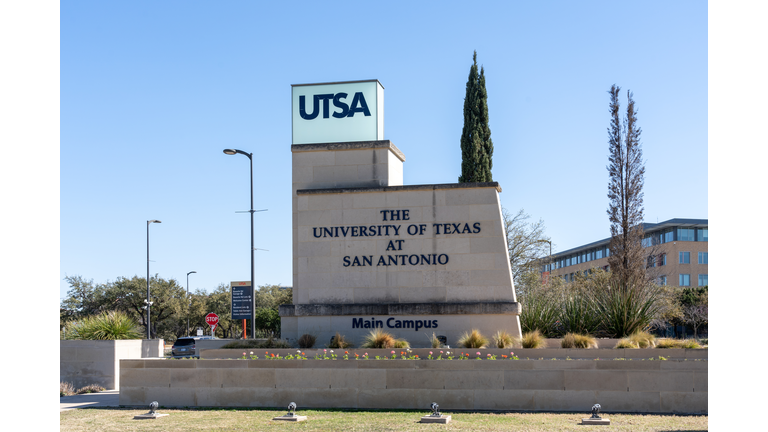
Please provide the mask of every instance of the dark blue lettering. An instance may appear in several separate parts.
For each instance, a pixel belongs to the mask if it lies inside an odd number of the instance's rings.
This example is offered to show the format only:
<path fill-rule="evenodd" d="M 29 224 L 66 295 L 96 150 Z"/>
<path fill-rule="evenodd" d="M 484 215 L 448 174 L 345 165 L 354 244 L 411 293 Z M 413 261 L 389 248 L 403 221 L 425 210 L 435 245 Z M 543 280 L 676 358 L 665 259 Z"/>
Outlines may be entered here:
<path fill-rule="evenodd" d="M 438 323 L 437 320 L 433 320 L 432 323 L 432 328 L 436 328 L 438 327 Z"/>
<path fill-rule="evenodd" d="M 333 97 L 334 107 L 341 108 L 341 112 L 334 111 L 332 115 L 335 118 L 343 118 L 347 116 L 349 110 L 349 106 L 344 102 L 341 101 L 341 99 L 345 99 L 348 95 L 342 92 L 337 94 Z"/>
<path fill-rule="evenodd" d="M 321 233 L 319 236 L 317 233 L 317 227 L 313 227 L 313 234 L 315 238 L 320 238 L 322 235 L 322 230 L 321 228 Z"/>
<path fill-rule="evenodd" d="M 481 223 L 477 222 L 473 224 L 474 229 L 475 227 L 474 233 L 479 233 L 481 231 L 480 224 Z"/>
<path fill-rule="evenodd" d="M 313 114 L 306 114 L 305 103 L 305 95 L 300 95 L 299 98 L 299 112 L 302 119 L 309 120 L 315 119 L 319 113 L 319 99 L 316 94 L 313 98 Z"/>
<path fill-rule="evenodd" d="M 324 228 L 324 232 L 323 237 L 333 237 L 333 230 L 330 228 L 326 228 L 328 227 Z"/>
<path fill-rule="evenodd" d="M 350 261 L 349 256 L 345 256 L 343 259 L 344 264 L 342 265 L 345 267 L 350 266 Z"/>
<path fill-rule="evenodd" d="M 408 261 L 410 265 L 418 265 L 419 263 L 419 256 L 414 254 L 415 255 L 411 255 L 408 257 Z M 415 259 L 415 262 L 412 260 Z"/>
<path fill-rule="evenodd" d="M 362 257 L 363 261 L 363 265 L 364 267 L 367 263 L 368 266 L 372 266 L 372 256 L 367 256 L 369 257 L 364 256 Z"/>
<path fill-rule="evenodd" d="M 438 257 L 438 260 L 439 264 L 444 265 L 448 263 L 449 259 L 448 255 L 444 254 L 440 254 Z M 442 262 L 442 258 L 444 257 L 445 258 L 445 262 Z"/>
<path fill-rule="evenodd" d="M 363 328 L 363 319 L 361 318 L 353 318 L 352 328 Z"/>
<path fill-rule="evenodd" d="M 362 112 L 366 117 L 371 115 L 364 97 L 362 92 L 356 92 L 354 96 L 349 110 L 348 117 L 353 117 L 356 112 Z"/>
<path fill-rule="evenodd" d="M 390 328 L 394 328 L 394 326 L 390 324 L 390 321 L 394 320 L 393 316 L 392 318 L 387 319 L 387 327 Z"/>

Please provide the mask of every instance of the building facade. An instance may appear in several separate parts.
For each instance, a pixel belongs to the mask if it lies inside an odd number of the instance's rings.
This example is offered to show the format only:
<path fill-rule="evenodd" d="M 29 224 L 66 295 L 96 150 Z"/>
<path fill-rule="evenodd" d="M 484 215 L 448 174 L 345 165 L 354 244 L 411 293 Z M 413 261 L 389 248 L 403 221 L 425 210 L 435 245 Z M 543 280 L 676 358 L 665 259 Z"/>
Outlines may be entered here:
<path fill-rule="evenodd" d="M 647 272 L 658 284 L 685 287 L 699 287 L 708 285 L 708 219 L 689 219 L 675 218 L 656 224 L 644 223 L 644 235 L 643 244 L 647 257 Z M 545 258 L 541 270 L 543 278 L 559 277 L 571 282 L 576 274 L 595 268 L 609 270 L 608 263 L 610 237 L 605 239 L 574 248 L 552 255 L 551 259 Z"/>

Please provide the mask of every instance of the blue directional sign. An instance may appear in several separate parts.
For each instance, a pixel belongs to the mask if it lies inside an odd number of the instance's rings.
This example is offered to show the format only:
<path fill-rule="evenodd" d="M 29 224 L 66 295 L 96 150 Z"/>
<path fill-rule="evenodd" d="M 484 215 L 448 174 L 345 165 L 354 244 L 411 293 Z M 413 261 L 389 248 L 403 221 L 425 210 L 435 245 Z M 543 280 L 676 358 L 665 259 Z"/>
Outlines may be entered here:
<path fill-rule="evenodd" d="M 232 319 L 253 319 L 253 290 L 249 282 L 231 282 L 231 313 Z"/>

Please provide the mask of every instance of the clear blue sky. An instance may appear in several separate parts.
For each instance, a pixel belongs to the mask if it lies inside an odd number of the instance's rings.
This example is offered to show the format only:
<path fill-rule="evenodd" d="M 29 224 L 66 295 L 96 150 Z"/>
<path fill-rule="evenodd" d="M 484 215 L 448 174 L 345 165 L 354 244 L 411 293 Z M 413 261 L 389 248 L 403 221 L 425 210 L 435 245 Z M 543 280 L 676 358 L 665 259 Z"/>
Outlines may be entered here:
<path fill-rule="evenodd" d="M 78 275 L 100 282 L 146 274 L 146 220 L 159 219 L 163 224 L 151 226 L 151 273 L 184 283 L 190 270 L 190 289 L 213 290 L 218 284 L 250 279 L 249 222 L 249 199 L 248 158 L 223 155 L 222 149 L 232 147 L 254 153 L 255 209 L 270 209 L 256 214 L 255 245 L 264 250 L 256 253 L 256 283 L 291 285 L 291 84 L 378 78 L 385 88 L 385 136 L 405 153 L 404 184 L 454 183 L 460 174 L 463 95 L 474 49 L 485 69 L 492 138 L 495 146 L 493 175 L 503 188 L 501 205 L 513 212 L 523 207 L 534 219 L 542 218 L 558 252 L 608 236 L 607 164 L 608 90 L 613 83 L 634 92 L 646 161 L 645 218 L 649 223 L 674 218 L 708 218 L 708 19 L 706 1 L 599 2 L 481 2 L 469 7 L 466 2 L 357 2 L 336 6 L 315 2 L 125 2 L 75 1 L 60 3 L 60 298 L 69 288 L 63 277 Z"/>

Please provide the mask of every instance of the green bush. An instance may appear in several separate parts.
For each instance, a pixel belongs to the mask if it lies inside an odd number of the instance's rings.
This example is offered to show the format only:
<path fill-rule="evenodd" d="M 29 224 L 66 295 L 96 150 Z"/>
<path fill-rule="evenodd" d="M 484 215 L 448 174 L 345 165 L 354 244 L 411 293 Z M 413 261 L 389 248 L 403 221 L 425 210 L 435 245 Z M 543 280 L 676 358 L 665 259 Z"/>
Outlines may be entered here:
<path fill-rule="evenodd" d="M 544 336 L 552 336 L 556 335 L 555 325 L 558 320 L 559 310 L 559 305 L 552 299 L 543 294 L 537 294 L 529 296 L 522 304 L 522 311 L 519 316 L 521 325 L 523 332 L 532 332 L 537 330 Z"/>
<path fill-rule="evenodd" d="M 96 384 L 91 384 L 86 386 L 79 389 L 76 393 L 77 394 L 82 394 L 95 393 L 105 391 L 105 388 L 102 387 Z"/>
<path fill-rule="evenodd" d="M 561 342 L 561 348 L 573 348 L 582 349 L 597 348 L 598 346 L 596 341 L 594 337 L 587 335 L 571 333 L 567 333 Z"/>
<path fill-rule="evenodd" d="M 67 340 L 111 340 L 142 339 L 142 334 L 136 321 L 123 312 L 117 311 L 108 311 L 95 316 L 86 317 L 79 321 L 75 321 L 67 323 L 64 330 Z"/>
<path fill-rule="evenodd" d="M 607 333 L 614 337 L 622 338 L 647 328 L 661 306 L 657 302 L 660 296 L 660 289 L 653 284 L 639 285 L 621 285 L 612 282 L 606 289 L 596 290 L 594 294 L 596 312 L 604 318 L 602 326 Z"/>
<path fill-rule="evenodd" d="M 602 318 L 598 315 L 594 301 L 590 296 L 580 293 L 573 293 L 564 299 L 559 319 L 561 328 L 564 333 L 583 334 L 594 334 L 600 326 Z"/>
<path fill-rule="evenodd" d="M 393 348 L 397 348 L 404 349 L 410 348 L 410 345 L 408 341 L 404 339 L 395 339 L 393 346 Z"/>

